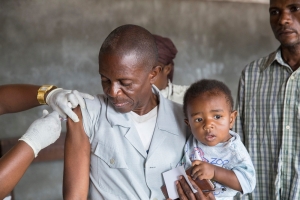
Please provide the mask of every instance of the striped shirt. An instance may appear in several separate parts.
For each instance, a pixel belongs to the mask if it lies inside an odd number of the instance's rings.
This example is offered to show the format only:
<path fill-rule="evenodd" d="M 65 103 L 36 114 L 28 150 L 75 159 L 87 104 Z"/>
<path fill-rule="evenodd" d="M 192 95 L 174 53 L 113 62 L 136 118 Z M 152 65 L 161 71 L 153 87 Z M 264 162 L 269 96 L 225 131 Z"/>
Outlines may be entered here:
<path fill-rule="evenodd" d="M 235 126 L 235 131 L 240 134 L 241 138 L 249 152 L 256 170 L 257 176 L 257 184 L 254 192 L 243 198 L 246 199 L 262 200 L 269 199 L 275 200 L 300 199 L 300 69 L 293 71 L 289 65 L 282 60 L 280 48 L 268 56 L 257 60 L 246 66 L 242 73 L 240 80 L 237 101 L 237 110 L 239 114 Z"/>

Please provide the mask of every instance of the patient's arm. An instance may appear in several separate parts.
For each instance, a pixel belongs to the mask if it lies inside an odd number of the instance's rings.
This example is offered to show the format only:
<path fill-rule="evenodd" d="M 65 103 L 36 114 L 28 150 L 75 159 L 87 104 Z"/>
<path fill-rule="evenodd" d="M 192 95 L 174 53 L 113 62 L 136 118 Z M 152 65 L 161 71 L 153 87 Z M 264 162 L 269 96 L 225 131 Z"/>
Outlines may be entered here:
<path fill-rule="evenodd" d="M 80 121 L 79 123 L 75 123 L 68 118 L 67 125 L 67 130 L 65 143 L 64 166 L 63 189 L 63 195 L 64 199 L 69 199 L 73 200 L 80 199 L 87 199 L 88 195 L 89 181 L 90 154 L 90 144 L 87 136 L 83 128 L 81 111 L 79 106 L 73 110 L 79 117 Z"/>
<path fill-rule="evenodd" d="M 21 84 L 14 84 L 10 85 L 0 85 L 0 115 L 2 114 L 18 112 L 26 110 L 40 105 L 37 99 L 37 92 L 40 86 L 35 85 Z"/>

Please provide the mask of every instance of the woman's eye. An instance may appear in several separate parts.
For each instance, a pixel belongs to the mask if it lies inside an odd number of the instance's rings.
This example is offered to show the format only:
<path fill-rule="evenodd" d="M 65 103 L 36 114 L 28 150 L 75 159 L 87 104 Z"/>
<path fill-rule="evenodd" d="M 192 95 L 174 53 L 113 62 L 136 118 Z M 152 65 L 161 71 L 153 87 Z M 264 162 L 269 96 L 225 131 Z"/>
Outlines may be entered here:
<path fill-rule="evenodd" d="M 199 118 L 195 119 L 195 122 L 201 122 L 202 120 L 202 118 Z"/>
<path fill-rule="evenodd" d="M 218 119 L 222 118 L 221 117 L 220 115 L 217 115 L 213 118 Z"/>

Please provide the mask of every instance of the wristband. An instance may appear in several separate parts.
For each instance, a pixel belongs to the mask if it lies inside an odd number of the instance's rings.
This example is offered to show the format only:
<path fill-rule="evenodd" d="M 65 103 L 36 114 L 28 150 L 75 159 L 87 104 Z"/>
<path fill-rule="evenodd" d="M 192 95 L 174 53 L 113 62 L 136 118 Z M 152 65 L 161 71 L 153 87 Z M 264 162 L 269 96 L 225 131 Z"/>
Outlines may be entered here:
<path fill-rule="evenodd" d="M 50 92 L 58 87 L 54 86 L 55 85 L 42 85 L 39 89 L 37 93 L 37 99 L 39 103 L 44 105 L 47 104 L 46 101 L 46 97 L 49 93 Z"/>

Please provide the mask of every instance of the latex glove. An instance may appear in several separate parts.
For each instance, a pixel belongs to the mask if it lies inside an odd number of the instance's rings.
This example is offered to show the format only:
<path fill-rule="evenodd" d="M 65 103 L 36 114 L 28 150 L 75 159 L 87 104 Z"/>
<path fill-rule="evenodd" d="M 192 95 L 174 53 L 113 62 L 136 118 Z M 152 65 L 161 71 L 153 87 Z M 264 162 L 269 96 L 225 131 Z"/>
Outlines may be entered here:
<path fill-rule="evenodd" d="M 79 122 L 79 119 L 77 115 L 73 112 L 71 108 L 76 108 L 79 104 L 81 108 L 85 108 L 85 103 L 83 98 L 92 99 L 94 99 L 94 97 L 86 93 L 82 93 L 77 91 L 78 90 L 65 90 L 61 88 L 57 88 L 49 93 L 46 98 L 46 103 L 50 106 L 51 106 L 53 110 L 57 111 L 62 118 L 66 118 L 66 115 L 71 118 L 74 122 Z"/>
<path fill-rule="evenodd" d="M 53 112 L 49 114 L 47 110 L 43 110 L 43 117 L 34 121 L 30 126 L 26 132 L 19 140 L 21 140 L 25 142 L 33 149 L 35 156 L 36 158 L 39 152 L 39 151 L 53 143 L 59 138 L 61 131 L 61 120 L 60 120 L 58 112 L 54 111 Z"/>

